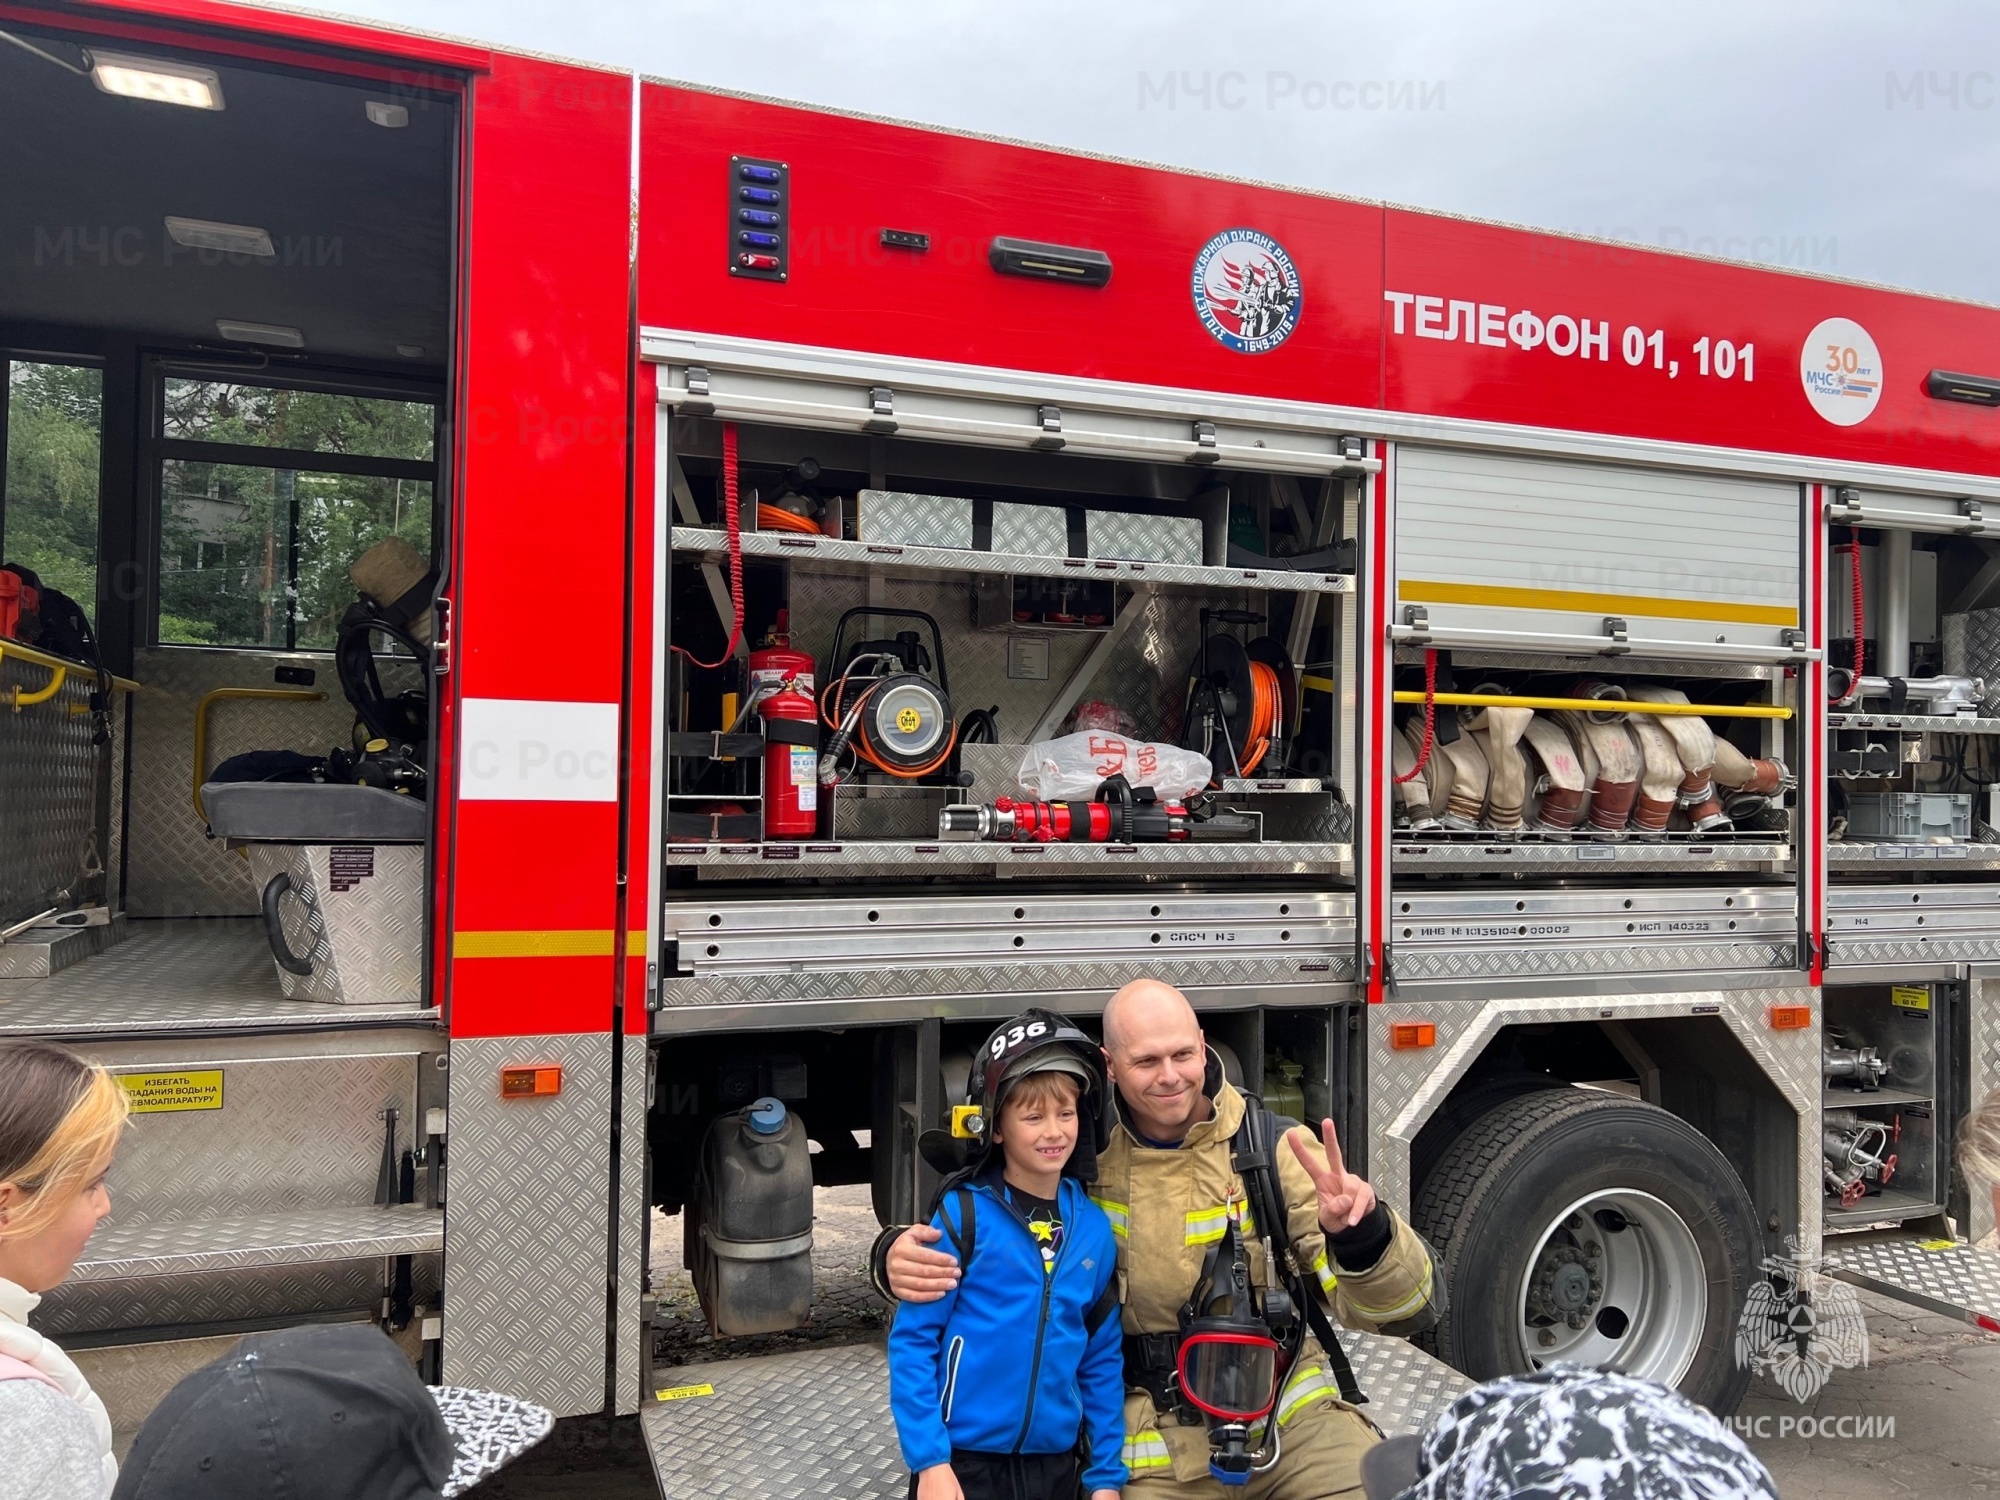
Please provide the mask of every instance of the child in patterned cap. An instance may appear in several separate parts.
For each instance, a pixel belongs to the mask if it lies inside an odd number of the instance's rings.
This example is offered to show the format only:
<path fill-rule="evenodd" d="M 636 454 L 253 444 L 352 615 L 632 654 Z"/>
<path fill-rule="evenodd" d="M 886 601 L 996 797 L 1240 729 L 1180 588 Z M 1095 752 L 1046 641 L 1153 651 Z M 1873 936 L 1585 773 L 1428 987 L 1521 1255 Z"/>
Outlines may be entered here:
<path fill-rule="evenodd" d="M 1777 1500 L 1777 1491 L 1765 1467 L 1718 1418 L 1667 1387 L 1630 1376 L 1558 1364 L 1536 1373 L 1501 1378 L 1459 1396 L 1421 1437 L 1394 1437 L 1372 1448 L 1362 1462 L 1366 1500 L 1746 1500 Z"/>

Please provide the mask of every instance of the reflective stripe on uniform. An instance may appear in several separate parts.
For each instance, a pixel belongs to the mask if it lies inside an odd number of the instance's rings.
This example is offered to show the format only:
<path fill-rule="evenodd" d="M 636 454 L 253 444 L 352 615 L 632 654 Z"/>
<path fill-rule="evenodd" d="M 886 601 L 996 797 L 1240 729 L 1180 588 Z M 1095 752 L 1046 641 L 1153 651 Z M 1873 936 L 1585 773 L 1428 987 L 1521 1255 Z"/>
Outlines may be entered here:
<path fill-rule="evenodd" d="M 1147 1429 L 1129 1435 L 1125 1440 L 1123 1454 L 1125 1464 L 1132 1471 L 1171 1466 L 1171 1455 L 1163 1438 L 1157 1430 Z"/>
<path fill-rule="evenodd" d="M 1326 1251 L 1322 1249 L 1311 1261 L 1310 1268 L 1318 1279 L 1323 1291 L 1331 1295 L 1337 1283 L 1338 1277 L 1330 1267 Z"/>
<path fill-rule="evenodd" d="M 1348 1296 L 1349 1306 L 1355 1314 L 1379 1325 L 1395 1322 L 1415 1315 L 1430 1301 L 1433 1289 L 1432 1269 L 1427 1259 L 1423 1277 L 1417 1289 L 1403 1301 L 1387 1307 L 1377 1307 L 1363 1303 L 1354 1297 L 1351 1287 Z"/>
<path fill-rule="evenodd" d="M 1257 1233 L 1254 1218 L 1246 1203 L 1239 1200 L 1225 1205 L 1187 1212 L 1184 1222 L 1184 1245 L 1212 1244 L 1222 1238 L 1227 1224 L 1232 1220 L 1237 1223 L 1242 1234 L 1254 1238 Z"/>
<path fill-rule="evenodd" d="M 1116 1236 L 1125 1237 L 1129 1235 L 1129 1206 L 1106 1199 L 1094 1198 L 1090 1200 L 1105 1213 Z"/>
<path fill-rule="evenodd" d="M 1317 1364 L 1307 1364 L 1300 1367 L 1281 1395 L 1277 1418 L 1281 1429 L 1303 1407 L 1320 1398 L 1337 1394 L 1337 1390 Z"/>

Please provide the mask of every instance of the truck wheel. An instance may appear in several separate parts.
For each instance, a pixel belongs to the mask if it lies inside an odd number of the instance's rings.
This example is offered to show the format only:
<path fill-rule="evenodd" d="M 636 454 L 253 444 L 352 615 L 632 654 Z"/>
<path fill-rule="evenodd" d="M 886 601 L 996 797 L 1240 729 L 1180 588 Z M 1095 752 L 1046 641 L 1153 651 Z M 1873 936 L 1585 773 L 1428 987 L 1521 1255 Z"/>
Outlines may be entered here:
<path fill-rule="evenodd" d="M 1559 1087 L 1510 1098 L 1480 1117 L 1448 1148 L 1418 1192 L 1413 1224 L 1436 1249 L 1452 1295 L 1449 1311 L 1427 1340 L 1446 1362 L 1478 1380 L 1530 1371 L 1558 1361 L 1613 1369 L 1664 1383 L 1722 1414 L 1734 1410 L 1750 1379 L 1733 1359 L 1733 1336 L 1756 1270 L 1757 1215 L 1740 1178 L 1715 1146 L 1685 1121 L 1655 1106 L 1581 1089 Z"/>

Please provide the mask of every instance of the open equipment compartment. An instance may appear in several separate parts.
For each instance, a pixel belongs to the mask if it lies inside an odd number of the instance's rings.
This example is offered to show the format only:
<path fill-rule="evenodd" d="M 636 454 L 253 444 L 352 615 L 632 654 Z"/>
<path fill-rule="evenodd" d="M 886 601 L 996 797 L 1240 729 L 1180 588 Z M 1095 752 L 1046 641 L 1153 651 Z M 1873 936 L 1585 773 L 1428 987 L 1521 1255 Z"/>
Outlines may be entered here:
<path fill-rule="evenodd" d="M 1358 485 L 1334 453 L 1318 477 L 1244 471 L 1227 464 L 1164 464 L 750 424 L 735 427 L 743 623 L 734 645 L 722 421 L 682 415 L 671 424 L 672 572 L 664 861 L 670 881 L 1016 881 L 1024 876 L 1118 883 L 1217 873 L 1344 880 L 1351 875 L 1352 726 L 1338 705 L 1352 681 L 1352 557 Z M 1084 731 L 1206 752 L 1212 775 L 1140 796 L 1137 816 L 1076 810 L 1077 834 L 1028 827 L 1030 792 L 1015 777 L 1029 745 Z M 853 736 L 835 734 L 860 699 L 882 693 Z M 1134 757 L 1124 774 L 1136 790 L 1159 778 Z M 786 681 L 813 691 L 776 704 L 764 693 Z M 1093 787 L 1042 800 L 1087 804 Z M 1096 745 L 1106 775 L 1121 758 Z"/>

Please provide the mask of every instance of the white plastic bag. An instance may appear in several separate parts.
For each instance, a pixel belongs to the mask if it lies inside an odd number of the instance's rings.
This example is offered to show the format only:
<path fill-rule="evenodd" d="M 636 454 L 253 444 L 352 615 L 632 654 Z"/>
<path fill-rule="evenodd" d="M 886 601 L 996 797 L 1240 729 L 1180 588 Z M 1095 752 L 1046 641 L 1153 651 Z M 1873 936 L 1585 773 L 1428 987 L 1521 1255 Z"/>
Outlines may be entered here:
<path fill-rule="evenodd" d="M 1213 770 L 1207 758 L 1178 746 L 1140 740 L 1108 731 L 1086 731 L 1030 745 L 1016 775 L 1021 789 L 1039 800 L 1069 800 L 1090 798 L 1107 777 L 1122 774 L 1134 788 L 1151 786 L 1161 799 L 1182 799 L 1208 785 Z"/>

